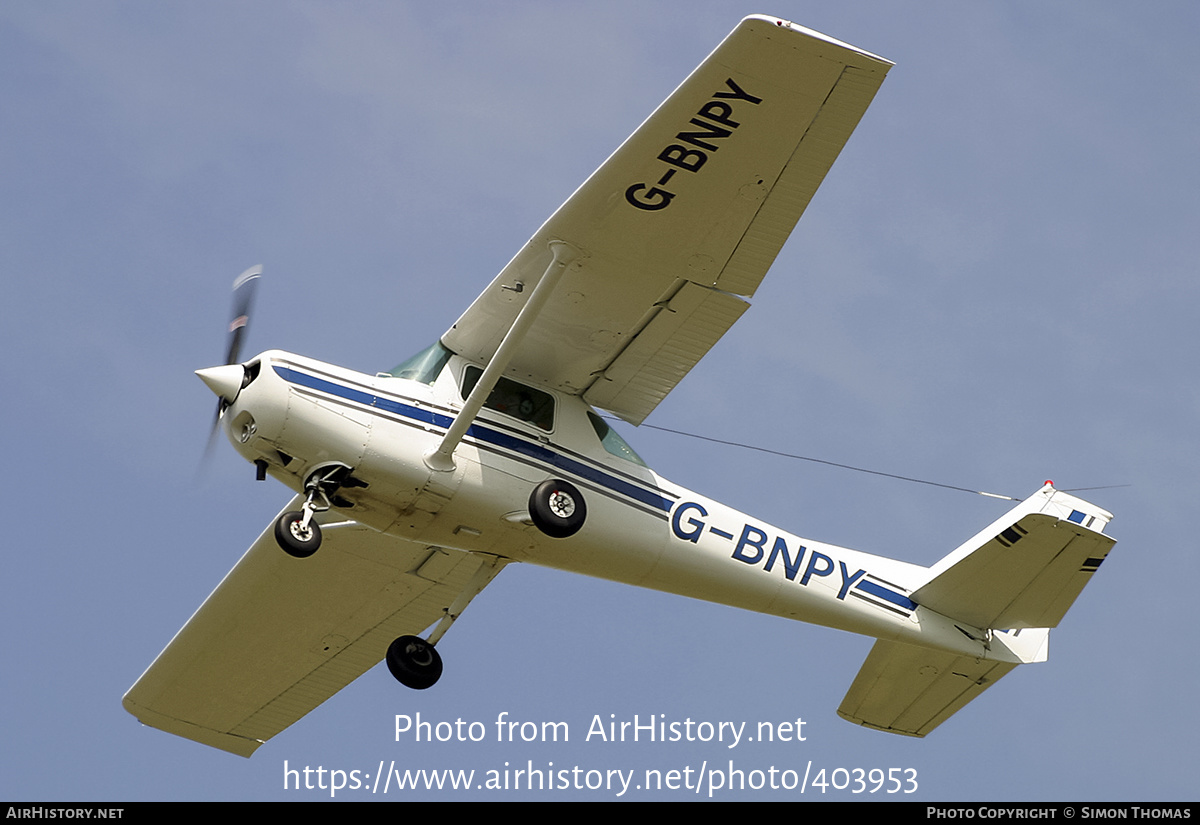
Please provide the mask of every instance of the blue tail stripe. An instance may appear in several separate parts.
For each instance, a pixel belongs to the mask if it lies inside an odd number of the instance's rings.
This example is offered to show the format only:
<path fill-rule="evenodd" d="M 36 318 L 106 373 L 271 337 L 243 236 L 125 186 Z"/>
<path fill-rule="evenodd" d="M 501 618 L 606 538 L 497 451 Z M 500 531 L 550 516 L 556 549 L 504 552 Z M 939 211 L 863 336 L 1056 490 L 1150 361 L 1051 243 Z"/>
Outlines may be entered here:
<path fill-rule="evenodd" d="M 863 579 L 858 582 L 857 588 L 863 591 L 892 603 L 910 610 L 915 610 L 918 605 L 904 595 L 883 587 L 873 582 Z"/>

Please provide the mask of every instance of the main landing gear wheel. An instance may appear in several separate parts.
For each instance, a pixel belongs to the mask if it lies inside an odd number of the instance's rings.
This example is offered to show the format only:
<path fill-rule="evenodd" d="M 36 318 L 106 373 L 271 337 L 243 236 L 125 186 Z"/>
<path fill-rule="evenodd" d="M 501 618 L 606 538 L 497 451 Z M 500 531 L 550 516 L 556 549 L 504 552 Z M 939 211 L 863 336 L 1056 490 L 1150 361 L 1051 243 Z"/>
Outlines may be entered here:
<path fill-rule="evenodd" d="M 303 513 L 296 511 L 284 512 L 274 523 L 274 534 L 278 544 L 287 554 L 297 558 L 307 558 L 317 551 L 321 543 L 321 530 L 315 520 L 310 519 L 307 527 L 302 527 Z"/>
<path fill-rule="evenodd" d="M 586 518 L 586 506 L 579 490 L 571 484 L 563 480 L 551 479 L 542 483 L 535 488 L 529 499 L 529 513 L 534 525 L 547 535 L 554 538 L 564 538 L 574 535 L 583 525 Z"/>
<path fill-rule="evenodd" d="M 443 667 L 441 658 L 433 645 L 418 637 L 405 635 L 395 639 L 388 648 L 385 658 L 388 669 L 397 680 L 407 687 L 418 690 L 424 690 L 434 685 L 441 676 Z"/>

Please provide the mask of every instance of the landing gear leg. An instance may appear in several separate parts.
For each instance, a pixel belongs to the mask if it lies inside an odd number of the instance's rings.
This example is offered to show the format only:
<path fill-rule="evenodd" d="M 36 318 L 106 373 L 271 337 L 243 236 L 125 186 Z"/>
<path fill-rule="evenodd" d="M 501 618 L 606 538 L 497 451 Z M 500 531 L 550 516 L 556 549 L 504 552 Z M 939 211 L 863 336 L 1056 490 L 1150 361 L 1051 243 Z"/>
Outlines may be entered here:
<path fill-rule="evenodd" d="M 312 555 L 319 549 L 321 541 L 321 530 L 315 519 L 315 514 L 330 509 L 332 497 L 340 487 L 350 479 L 351 468 L 343 464 L 335 463 L 319 466 L 311 473 L 305 483 L 306 498 L 300 511 L 285 512 L 275 521 L 274 534 L 278 544 L 288 554 L 297 558 L 306 558 Z"/>

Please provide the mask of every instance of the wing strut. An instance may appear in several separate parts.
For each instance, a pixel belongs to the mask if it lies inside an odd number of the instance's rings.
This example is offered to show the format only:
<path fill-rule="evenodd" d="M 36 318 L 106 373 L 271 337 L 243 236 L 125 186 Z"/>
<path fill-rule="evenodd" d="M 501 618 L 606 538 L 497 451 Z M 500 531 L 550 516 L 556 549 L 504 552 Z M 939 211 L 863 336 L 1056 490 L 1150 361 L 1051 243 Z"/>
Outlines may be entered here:
<path fill-rule="evenodd" d="M 480 410 L 515 353 L 517 348 L 568 266 L 582 254 L 579 249 L 565 242 L 556 239 L 548 244 L 554 257 L 511 326 L 463 406 L 438 446 L 424 455 L 424 463 L 434 471 L 449 472 L 454 470 L 453 452 Z"/>
<path fill-rule="evenodd" d="M 436 645 L 469 604 L 499 573 L 510 560 L 498 557 L 492 557 L 480 566 L 449 607 L 444 610 L 444 614 L 426 641 L 432 645 Z"/>

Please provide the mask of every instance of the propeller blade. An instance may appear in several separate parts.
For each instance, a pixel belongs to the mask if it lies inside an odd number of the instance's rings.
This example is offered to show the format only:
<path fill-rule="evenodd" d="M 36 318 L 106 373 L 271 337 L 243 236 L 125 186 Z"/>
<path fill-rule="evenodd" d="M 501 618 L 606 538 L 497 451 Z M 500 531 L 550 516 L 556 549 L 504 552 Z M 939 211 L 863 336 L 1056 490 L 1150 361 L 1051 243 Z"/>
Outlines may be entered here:
<path fill-rule="evenodd" d="M 218 402 L 218 406 L 215 412 L 204 451 L 198 469 L 198 474 L 205 472 L 211 463 L 211 458 L 216 441 L 217 434 L 219 430 L 220 412 L 220 402 Z"/>
<path fill-rule="evenodd" d="M 229 334 L 227 353 L 224 362 L 225 367 L 239 363 L 242 346 L 246 336 L 256 293 L 263 268 L 260 264 L 242 272 L 233 283 L 233 294 L 232 317 L 228 328 Z M 208 465 L 215 443 L 221 416 L 229 394 L 229 380 L 220 366 L 197 372 L 207 385 L 219 396 L 200 468 Z M 220 380 L 209 377 L 215 374 L 220 376 Z"/>
<path fill-rule="evenodd" d="M 257 265 L 246 270 L 234 281 L 233 288 L 234 296 L 232 318 L 229 327 L 230 337 L 225 365 L 239 363 L 241 349 L 247 330 L 257 288 L 262 272 L 262 265 Z"/>

